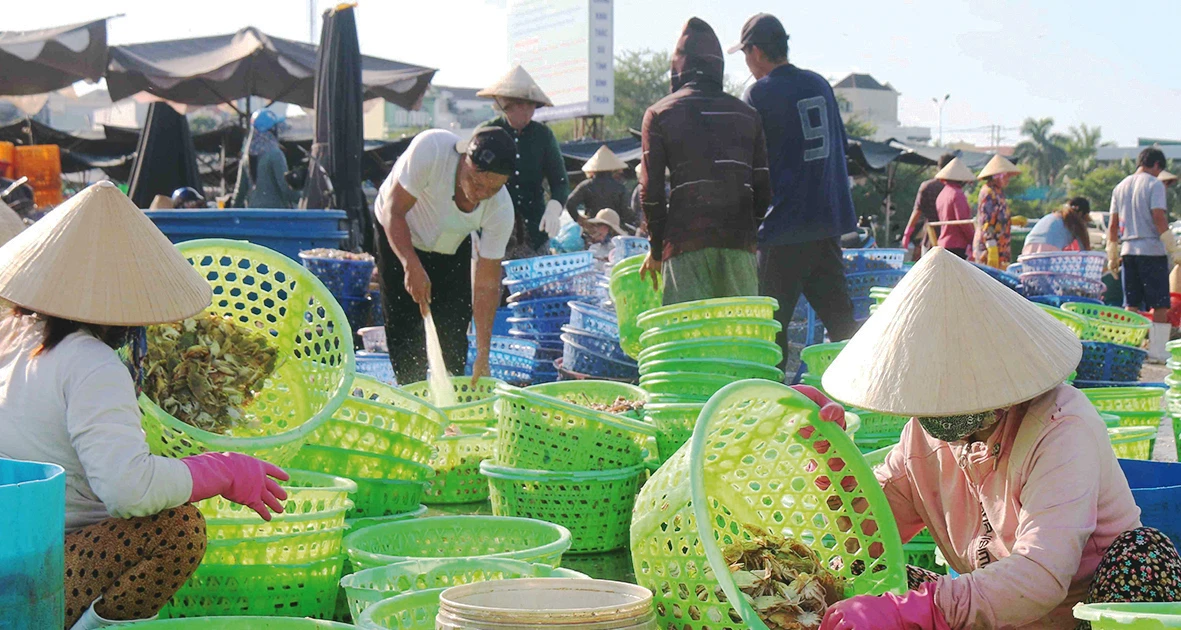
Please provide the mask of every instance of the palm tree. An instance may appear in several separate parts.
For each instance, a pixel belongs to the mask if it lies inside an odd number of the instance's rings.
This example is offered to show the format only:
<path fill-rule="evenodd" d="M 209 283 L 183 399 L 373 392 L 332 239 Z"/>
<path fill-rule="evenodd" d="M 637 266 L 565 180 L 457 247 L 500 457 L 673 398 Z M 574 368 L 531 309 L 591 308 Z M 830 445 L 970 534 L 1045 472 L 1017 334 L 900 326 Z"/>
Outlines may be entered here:
<path fill-rule="evenodd" d="M 1029 164 L 1036 181 L 1039 185 L 1052 186 L 1060 171 L 1068 163 L 1068 156 L 1064 146 L 1067 141 L 1067 137 L 1051 132 L 1054 122 L 1052 118 L 1034 119 L 1030 118 L 1025 120 L 1021 128 L 1021 133 L 1030 139 L 1021 142 L 1015 147 L 1014 156 L 1024 163 Z"/>
<path fill-rule="evenodd" d="M 1081 178 L 1096 168 L 1096 157 L 1098 148 L 1104 146 L 1111 146 L 1115 143 L 1102 141 L 1101 127 L 1091 127 L 1085 124 L 1075 127 L 1071 127 L 1064 147 L 1068 156 L 1068 162 L 1062 170 L 1062 174 L 1073 179 Z"/>

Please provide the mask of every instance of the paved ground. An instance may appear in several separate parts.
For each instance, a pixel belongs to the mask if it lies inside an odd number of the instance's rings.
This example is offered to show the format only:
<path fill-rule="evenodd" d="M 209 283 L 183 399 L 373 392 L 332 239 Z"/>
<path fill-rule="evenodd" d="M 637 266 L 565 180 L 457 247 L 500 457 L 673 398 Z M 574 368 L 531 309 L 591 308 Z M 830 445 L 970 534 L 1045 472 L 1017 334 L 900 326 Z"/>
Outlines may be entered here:
<path fill-rule="evenodd" d="M 1178 461 L 1171 418 L 1167 414 L 1161 424 L 1153 455 L 1155 461 L 1173 462 Z M 1161 382 L 1171 373 L 1165 366 L 1145 363 L 1141 373 L 1141 380 L 1147 382 Z"/>

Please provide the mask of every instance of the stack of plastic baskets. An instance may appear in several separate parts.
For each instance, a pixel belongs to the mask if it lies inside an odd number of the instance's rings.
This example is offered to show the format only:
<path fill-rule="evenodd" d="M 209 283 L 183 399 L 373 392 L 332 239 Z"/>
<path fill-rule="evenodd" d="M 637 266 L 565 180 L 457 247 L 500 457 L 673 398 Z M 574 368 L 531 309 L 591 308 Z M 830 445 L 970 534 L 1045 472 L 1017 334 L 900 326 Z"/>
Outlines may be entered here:
<path fill-rule="evenodd" d="M 1020 256 L 1020 280 L 1026 295 L 1033 297 L 1049 295 L 1067 297 L 1101 298 L 1105 289 L 1101 279 L 1106 257 L 1100 252 L 1048 252 Z"/>
<path fill-rule="evenodd" d="M 315 434 L 298 454 L 295 463 L 299 467 L 349 478 L 356 482 L 358 487 L 350 517 L 376 517 L 400 514 L 417 509 L 422 501 L 426 484 L 434 472 L 429 464 L 436 441 L 443 433 L 447 418 L 439 409 L 398 389 L 364 376 L 358 376 L 354 383 L 351 396 L 329 422 Z"/>
<path fill-rule="evenodd" d="M 624 259 L 612 268 L 610 278 L 610 296 L 616 310 L 621 348 L 630 357 L 637 358 L 642 348 L 640 336 L 643 331 L 637 322 L 640 315 L 647 311 L 662 306 L 662 286 L 658 277 L 654 282 L 652 278 L 641 278 L 640 272 L 645 256 L 639 255 Z"/>
<path fill-rule="evenodd" d="M 609 261 L 613 264 L 632 257 L 648 253 L 650 249 L 650 244 L 648 239 L 640 237 L 628 236 L 617 236 L 612 239 L 612 249 L 609 255 Z"/>
<path fill-rule="evenodd" d="M 1181 454 L 1181 340 L 1169 342 L 1166 347 L 1171 355 L 1166 366 L 1172 371 L 1165 381 L 1168 387 L 1165 400 L 1166 404 L 1166 409 L 1172 421 L 1175 441 L 1178 447 L 1177 452 Z"/>
<path fill-rule="evenodd" d="M 498 388 L 504 382 L 486 377 L 472 384 L 470 377 L 456 377 L 451 380 L 457 401 L 454 406 L 440 407 L 448 424 L 442 436 L 436 439 L 430 464 L 434 470 L 434 477 L 427 481 L 423 502 L 429 505 L 474 503 L 488 499 L 488 485 L 479 469 L 481 462 L 492 457 L 496 439 L 496 417 L 495 406 L 499 399 Z M 429 402 L 434 400 L 429 383 L 422 382 L 404 387 L 407 393 Z"/>
<path fill-rule="evenodd" d="M 877 270 L 845 275 L 848 294 L 853 304 L 853 318 L 859 323 L 868 319 L 871 313 L 871 307 L 875 300 L 871 293 L 871 289 L 880 288 L 892 288 L 898 284 L 907 271 L 903 269 L 881 269 Z"/>
<path fill-rule="evenodd" d="M 561 359 L 560 380 L 602 379 L 633 382 L 639 377 L 637 363 L 624 353 L 620 343 L 619 325 L 614 313 L 588 304 L 570 302 L 571 317 L 568 325 L 562 327 L 563 354 Z"/>
<path fill-rule="evenodd" d="M 510 293 L 509 304 L 515 315 L 507 321 L 511 326 L 508 335 L 515 339 L 537 343 L 538 363 L 527 381 L 521 382 L 517 379 L 518 384 L 553 382 L 559 376 L 553 363 L 563 352 L 562 328 L 569 323 L 570 316 L 569 301 L 600 301 L 606 297 L 606 278 L 596 270 L 596 264 L 592 253 L 588 251 L 578 252 L 504 262 L 505 277 L 504 284 Z"/>
<path fill-rule="evenodd" d="M 345 252 L 339 252 L 339 257 L 322 256 L 323 250 L 308 250 L 300 253 L 299 257 L 305 267 L 321 280 L 344 309 L 351 327 L 355 331 L 372 324 L 372 310 L 370 290 L 370 283 L 375 266 L 372 256 L 366 254 L 358 256 L 358 260 L 343 258 L 349 255 Z"/>
<path fill-rule="evenodd" d="M 271 521 L 264 521 L 252 510 L 217 497 L 196 504 L 206 519 L 208 542 L 204 560 L 194 574 L 161 611 L 161 617 L 181 617 L 259 615 L 330 618 L 334 612 L 343 559 L 342 548 L 346 513 L 352 505 L 348 496 L 356 491 L 357 485 L 346 478 L 288 468 L 290 480 L 281 484 L 288 494 L 282 514 L 274 514 Z"/>
<path fill-rule="evenodd" d="M 1147 353 L 1141 347 L 1151 327 L 1151 321 L 1144 317 L 1121 308 L 1096 304 L 1067 302 L 1061 306 L 1062 310 L 1084 318 L 1086 326 L 1082 333 L 1084 352 L 1078 368 L 1077 386 L 1086 387 L 1130 383 L 1137 381 Z"/>
<path fill-rule="evenodd" d="M 489 481 L 494 515 L 533 518 L 556 523 L 570 530 L 572 537 L 571 553 L 600 553 L 622 548 L 628 544 L 628 526 L 640 480 L 646 469 L 644 461 L 654 430 L 641 420 L 642 408 L 615 413 L 610 410 L 621 399 L 642 407 L 647 395 L 635 386 L 617 382 L 585 380 L 538 385 L 522 390 L 504 387 L 498 409 L 498 440 L 495 459 L 484 462 L 480 468 Z"/>
<path fill-rule="evenodd" d="M 1167 390 L 1157 387 L 1136 386 L 1102 387 L 1082 389 L 1083 392 L 1099 412 L 1119 417 L 1118 427 L 1109 427 L 1108 432 L 1118 457 L 1130 459 L 1150 459 L 1155 446 L 1155 439 L 1166 410 L 1164 404 Z"/>
<path fill-rule="evenodd" d="M 658 451 L 663 459 L 669 458 L 687 441 L 702 406 L 718 390 L 734 381 L 756 378 L 782 382 L 785 374 L 777 367 L 783 354 L 774 342 L 782 324 L 773 318 L 778 303 L 770 297 L 737 297 L 693 301 L 650 310 L 641 316 L 638 323 L 645 331 L 641 337 L 644 350 L 640 354 L 641 386 L 650 394 L 649 419 L 657 430 Z"/>

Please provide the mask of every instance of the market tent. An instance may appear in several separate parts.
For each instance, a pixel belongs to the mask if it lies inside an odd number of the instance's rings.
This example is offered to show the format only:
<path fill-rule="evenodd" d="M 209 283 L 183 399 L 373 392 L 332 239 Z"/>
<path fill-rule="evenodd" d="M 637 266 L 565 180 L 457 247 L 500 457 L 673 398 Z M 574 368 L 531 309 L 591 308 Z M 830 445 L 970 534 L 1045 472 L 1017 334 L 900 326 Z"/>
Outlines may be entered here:
<path fill-rule="evenodd" d="M 147 209 L 156 195 L 170 196 L 175 189 L 191 186 L 204 195 L 197 164 L 197 158 L 187 119 L 166 103 L 157 102 L 150 105 L 144 129 L 139 138 L 134 165 L 131 172 L 128 195 L 138 207 Z"/>
<path fill-rule="evenodd" d="M 229 103 L 240 98 L 254 96 L 311 108 L 315 100 L 314 76 L 317 66 L 317 46 L 267 35 L 253 27 L 247 27 L 233 34 L 177 40 L 153 42 L 111 47 L 106 76 L 112 100 L 116 101 L 142 91 L 174 102 L 195 105 Z M 436 70 L 372 57 L 363 56 L 361 60 L 365 99 L 383 98 L 406 109 L 417 109 Z"/>
<path fill-rule="evenodd" d="M 367 251 L 374 251 L 371 220 L 362 186 L 361 164 L 364 139 L 363 126 L 362 64 L 353 5 L 343 5 L 324 13 L 315 84 L 314 114 L 315 118 L 313 143 L 310 150 L 307 181 L 299 208 L 331 208 L 345 210 L 349 220 L 350 248 L 360 247 Z"/>
<path fill-rule="evenodd" d="M 103 75 L 108 61 L 106 18 L 94 21 L 31 31 L 0 31 L 0 91 L 0 95 L 22 96 L 46 93 L 63 88 L 81 80 L 98 81 Z M 26 10 L 35 8 L 29 5 Z"/>

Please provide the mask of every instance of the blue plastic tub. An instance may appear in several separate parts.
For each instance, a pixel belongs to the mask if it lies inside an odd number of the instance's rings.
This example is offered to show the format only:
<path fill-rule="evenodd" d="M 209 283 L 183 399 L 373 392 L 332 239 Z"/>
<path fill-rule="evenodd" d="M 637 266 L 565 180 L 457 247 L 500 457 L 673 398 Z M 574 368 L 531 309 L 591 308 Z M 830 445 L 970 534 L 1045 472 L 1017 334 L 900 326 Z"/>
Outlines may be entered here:
<path fill-rule="evenodd" d="M 368 352 L 358 351 L 355 357 L 356 373 L 369 376 L 391 385 L 397 385 L 396 378 L 388 353 Z"/>
<path fill-rule="evenodd" d="M 1166 534 L 1175 545 L 1181 548 L 1181 518 L 1177 518 L 1181 511 L 1181 464 L 1161 462 L 1120 459 L 1119 463 L 1131 487 L 1134 499 L 1141 510 L 1141 521 L 1143 525 L 1155 528 Z"/>
<path fill-rule="evenodd" d="M 346 219 L 346 212 L 338 210 L 220 209 L 146 211 L 145 215 L 174 243 L 207 238 L 222 238 L 247 241 L 276 251 L 296 261 L 301 251 L 317 248 L 339 248 L 349 235 L 346 229 L 342 229 Z"/>
<path fill-rule="evenodd" d="M 0 605 L 0 628 L 61 628 L 65 626 L 64 573 L 65 472 L 61 467 L 53 464 L 0 459 L 0 504 L 8 512 L 0 522 Z"/>

